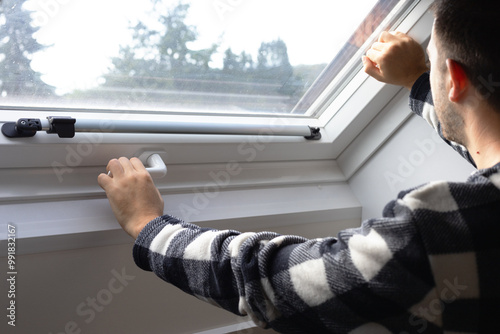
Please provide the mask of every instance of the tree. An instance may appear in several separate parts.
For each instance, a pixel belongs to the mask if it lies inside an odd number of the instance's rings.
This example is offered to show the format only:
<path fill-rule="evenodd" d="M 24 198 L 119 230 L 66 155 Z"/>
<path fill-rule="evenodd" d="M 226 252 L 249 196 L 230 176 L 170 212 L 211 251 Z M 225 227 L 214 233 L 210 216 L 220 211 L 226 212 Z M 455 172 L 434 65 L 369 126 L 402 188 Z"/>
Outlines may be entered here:
<path fill-rule="evenodd" d="M 242 74 L 249 71 L 253 70 L 253 63 L 252 56 L 244 51 L 239 55 L 233 53 L 231 48 L 228 48 L 224 54 L 223 67 L 223 71 L 227 73 L 235 73 Z"/>
<path fill-rule="evenodd" d="M 282 67 L 291 68 L 290 64 L 286 45 L 284 41 L 280 39 L 270 42 L 262 42 L 258 52 L 258 68 L 269 68 Z"/>
<path fill-rule="evenodd" d="M 168 61 L 170 68 L 173 72 L 183 72 L 183 68 L 189 64 L 189 60 L 191 55 L 191 51 L 188 47 L 188 43 L 196 41 L 198 34 L 195 27 L 187 25 L 185 22 L 188 12 L 190 6 L 187 4 L 179 3 L 175 8 L 166 15 L 162 15 L 159 22 L 163 23 L 163 31 L 157 32 L 159 36 L 158 50 L 162 61 Z"/>
<path fill-rule="evenodd" d="M 121 46 L 120 55 L 112 60 L 113 67 L 109 73 L 105 76 L 106 82 L 105 86 L 138 87 L 148 90 L 161 89 L 184 88 L 184 82 L 191 77 L 203 75 L 210 71 L 209 64 L 214 53 L 218 46 L 214 44 L 210 48 L 199 50 L 193 50 L 188 47 L 189 43 L 196 41 L 198 36 L 196 28 L 185 23 L 190 5 L 180 2 L 173 9 L 168 11 L 166 15 L 160 15 L 157 21 L 161 23 L 161 29 L 156 30 L 149 27 L 144 22 L 140 22 L 131 28 L 133 32 L 133 45 Z M 157 9 L 161 10 L 162 1 L 155 0 L 153 2 Z"/>
<path fill-rule="evenodd" d="M 257 62 L 253 61 L 251 54 L 244 51 L 236 55 L 229 47 L 224 53 L 223 68 L 216 68 L 211 60 L 220 46 L 213 44 L 207 48 L 199 50 L 192 48 L 198 40 L 197 27 L 187 24 L 190 5 L 180 2 L 170 10 L 165 10 L 165 0 L 151 0 L 154 8 L 149 19 L 138 23 L 131 27 L 132 42 L 121 47 L 119 56 L 112 59 L 112 68 L 104 77 L 105 83 L 89 94 L 106 100 L 115 99 L 121 102 L 137 104 L 141 106 L 145 104 L 166 103 L 173 105 L 201 105 L 206 108 L 208 102 L 214 105 L 227 105 L 238 108 L 259 109 L 278 111 L 275 106 L 276 95 L 283 95 L 282 101 L 292 100 L 288 98 L 303 88 L 302 79 L 294 76 L 294 71 L 289 61 L 286 44 L 281 39 L 261 44 Z M 284 103 L 280 103 L 279 108 L 290 108 Z"/>
<path fill-rule="evenodd" d="M 284 83 L 293 75 L 293 68 L 290 64 L 286 45 L 284 41 L 280 39 L 270 42 L 262 42 L 258 52 L 257 67 L 258 71 L 262 71 L 263 77 L 274 78 L 276 81 Z"/>
<path fill-rule="evenodd" d="M 239 62 L 237 56 L 237 55 L 232 52 L 231 48 L 228 48 L 225 52 L 224 56 L 223 65 L 223 71 L 226 72 L 231 73 L 235 71 L 239 68 Z"/>
<path fill-rule="evenodd" d="M 24 0 L 0 0 L 0 20 L 3 24 L 0 27 L 0 92 L 2 96 L 23 95 L 29 95 L 46 96 L 54 93 L 54 88 L 42 81 L 40 73 L 38 73 L 31 68 L 32 55 L 46 48 L 39 43 L 33 38 L 33 34 L 39 29 L 31 26 L 31 21 L 30 12 L 23 9 Z"/>

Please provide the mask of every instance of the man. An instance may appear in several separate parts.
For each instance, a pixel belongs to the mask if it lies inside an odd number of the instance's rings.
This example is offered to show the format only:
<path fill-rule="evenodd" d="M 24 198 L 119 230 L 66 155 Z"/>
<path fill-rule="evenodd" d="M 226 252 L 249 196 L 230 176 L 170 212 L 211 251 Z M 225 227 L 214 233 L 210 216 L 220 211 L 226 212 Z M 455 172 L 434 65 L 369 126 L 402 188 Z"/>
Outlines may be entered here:
<path fill-rule="evenodd" d="M 110 161 L 108 169 L 113 175 L 100 174 L 98 181 L 108 195 L 112 209 L 124 230 L 136 239 L 134 258 L 139 267 L 153 271 L 161 278 L 192 294 L 237 314 L 251 316 L 257 324 L 272 327 L 284 333 L 466 333 L 491 332 L 497 328 L 500 294 L 500 244 L 497 239 L 500 231 L 500 94 L 494 80 L 500 80 L 496 62 L 500 57 L 496 41 L 500 28 L 496 21 L 500 6 L 497 2 L 456 0 L 438 0 L 435 5 L 436 18 L 428 51 L 432 69 L 428 75 L 423 50 L 415 41 L 402 33 L 383 33 L 363 59 L 366 72 L 381 81 L 402 85 L 411 90 L 410 105 L 414 111 L 429 121 L 459 153 L 480 169 L 464 183 L 434 182 L 403 192 L 385 208 L 383 218 L 365 221 L 359 229 L 343 231 L 337 237 L 313 240 L 270 233 L 244 233 L 203 229 L 163 215 L 163 201 L 140 160 L 122 158 Z"/>

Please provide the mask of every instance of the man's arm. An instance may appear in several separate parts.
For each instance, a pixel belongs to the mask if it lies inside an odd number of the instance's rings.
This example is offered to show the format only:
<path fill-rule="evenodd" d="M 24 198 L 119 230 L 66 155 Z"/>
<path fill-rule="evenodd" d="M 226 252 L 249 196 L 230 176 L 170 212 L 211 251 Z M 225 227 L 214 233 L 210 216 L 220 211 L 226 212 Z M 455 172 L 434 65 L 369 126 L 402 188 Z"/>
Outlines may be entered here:
<path fill-rule="evenodd" d="M 155 273 L 158 277 L 203 300 L 239 315 L 249 315 L 258 325 L 273 327 L 279 331 L 300 333 L 349 332 L 363 325 L 403 315 L 403 323 L 407 322 L 406 310 L 421 300 L 433 287 L 428 260 L 416 227 L 411 221 L 411 212 L 404 208 L 398 209 L 399 217 L 390 215 L 386 218 L 364 222 L 361 228 L 341 232 L 338 236 L 311 240 L 295 236 L 285 236 L 270 232 L 242 233 L 230 230 L 216 230 L 204 228 L 167 216 L 156 217 L 164 209 L 161 196 L 139 160 L 121 158 L 110 162 L 108 169 L 113 175 L 100 174 L 98 181 L 106 192 L 112 208 L 121 226 L 133 237 L 137 237 L 134 248 L 134 259 L 139 267 Z M 154 216 L 148 224 L 146 220 Z"/>
<path fill-rule="evenodd" d="M 399 32 L 383 32 L 379 38 L 378 42 L 374 43 L 363 58 L 364 68 L 365 72 L 376 79 L 385 83 L 403 86 L 411 92 L 410 97 L 410 107 L 413 112 L 426 120 L 428 124 L 432 126 L 442 139 L 470 163 L 474 166 L 476 166 L 470 154 L 465 147 L 454 142 L 447 140 L 443 135 L 440 123 L 435 112 L 431 90 L 428 69 L 425 58 L 425 53 L 421 45 L 409 36 Z"/>

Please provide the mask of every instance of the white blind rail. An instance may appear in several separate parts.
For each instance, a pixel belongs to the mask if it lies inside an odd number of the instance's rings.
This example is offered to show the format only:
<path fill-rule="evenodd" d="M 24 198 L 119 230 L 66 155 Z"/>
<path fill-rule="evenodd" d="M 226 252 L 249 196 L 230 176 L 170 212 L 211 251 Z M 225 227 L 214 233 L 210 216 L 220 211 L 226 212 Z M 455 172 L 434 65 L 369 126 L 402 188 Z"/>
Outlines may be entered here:
<path fill-rule="evenodd" d="M 37 131 L 45 131 L 56 134 L 62 138 L 72 138 L 76 132 L 97 132 L 120 133 L 154 133 L 177 134 L 240 135 L 293 136 L 301 136 L 309 140 L 319 140 L 321 137 L 320 129 L 304 125 L 269 126 L 265 126 L 258 124 L 244 124 L 236 123 L 232 124 L 220 123 L 173 122 L 157 121 L 111 120 L 87 119 L 76 119 L 69 117 L 53 116 L 46 119 L 26 118 L 22 118 L 15 122 L 4 123 L 2 127 L 2 132 L 5 136 L 10 138 L 21 137 L 31 137 L 35 135 Z"/>

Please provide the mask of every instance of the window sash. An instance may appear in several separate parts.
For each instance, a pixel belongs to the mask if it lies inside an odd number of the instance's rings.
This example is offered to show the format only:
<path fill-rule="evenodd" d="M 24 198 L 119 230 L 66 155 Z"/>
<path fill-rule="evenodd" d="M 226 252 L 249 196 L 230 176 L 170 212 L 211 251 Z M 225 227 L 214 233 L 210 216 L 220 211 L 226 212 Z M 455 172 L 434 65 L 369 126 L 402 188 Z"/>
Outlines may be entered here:
<path fill-rule="evenodd" d="M 328 102 L 327 100 L 319 108 L 315 102 L 328 87 L 330 87 L 333 81 L 339 81 L 335 88 L 335 94 L 343 90 L 360 68 L 359 54 L 364 52 L 363 43 L 366 44 L 373 32 L 392 25 L 386 22 L 389 18 L 393 24 L 399 17 L 406 7 L 417 4 L 419 1 L 380 0 L 378 3 L 345 45 L 342 50 L 327 67 L 291 112 L 291 115 L 279 113 L 272 116 L 287 117 L 305 117 L 318 118 Z M 186 113 L 187 114 L 203 114 L 217 116 L 231 115 L 234 116 L 257 117 L 262 116 L 262 113 L 247 112 L 234 112 L 227 110 L 222 110 L 205 112 L 197 110 L 196 111 L 155 110 L 135 110 L 121 109 L 118 107 L 112 111 L 131 113 L 151 113 L 160 112 L 170 114 Z M 106 110 L 101 110 L 97 108 L 89 108 L 97 112 L 103 112 Z M 71 107 L 67 108 L 59 108 L 66 110 L 76 109 Z M 44 103 L 41 101 L 33 101 L 33 103 Z M 353 59 L 357 60 L 352 64 Z M 19 107 L 24 108 L 20 104 Z"/>
<path fill-rule="evenodd" d="M 302 114 L 316 118 L 320 117 L 336 97 L 341 94 L 346 87 L 359 72 L 363 67 L 361 58 L 371 46 L 378 38 L 381 32 L 385 30 L 392 30 L 400 25 L 404 20 L 421 1 L 409 0 L 404 1 L 394 0 L 380 1 L 362 23 L 342 49 L 325 69 L 293 109 L 291 114 Z M 320 98 L 327 92 L 328 92 L 328 98 Z"/>

